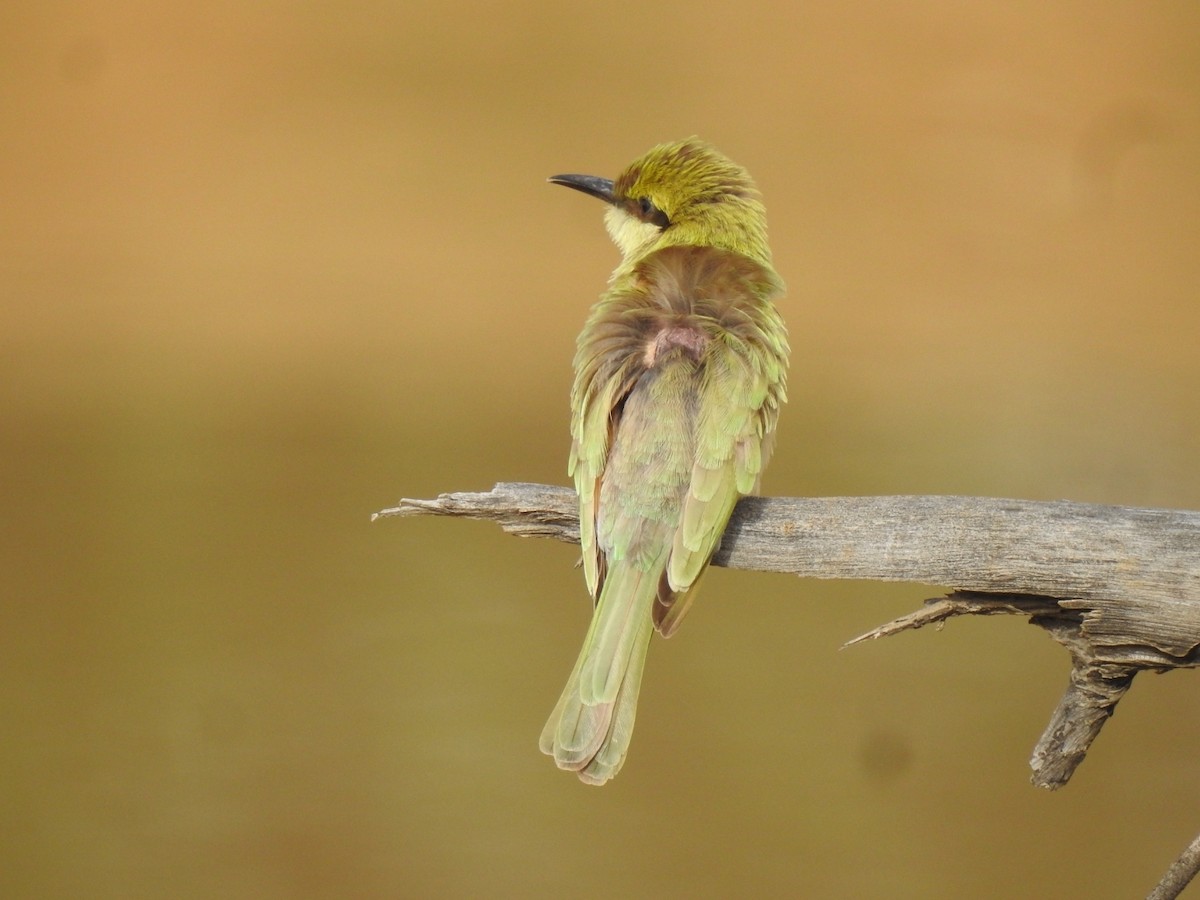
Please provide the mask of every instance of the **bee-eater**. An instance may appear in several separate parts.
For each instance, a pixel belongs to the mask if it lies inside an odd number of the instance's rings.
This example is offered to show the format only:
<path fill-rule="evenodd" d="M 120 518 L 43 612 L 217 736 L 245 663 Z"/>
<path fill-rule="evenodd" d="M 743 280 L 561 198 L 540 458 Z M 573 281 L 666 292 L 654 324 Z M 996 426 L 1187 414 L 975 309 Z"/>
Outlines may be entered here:
<path fill-rule="evenodd" d="M 562 694 L 541 735 L 540 749 L 589 784 L 604 784 L 620 770 L 629 746 L 644 663 L 653 629 L 669 637 L 682 621 L 740 495 L 755 492 L 772 448 L 775 425 L 785 397 L 788 345 L 785 325 L 773 302 L 784 286 L 772 267 L 763 204 L 747 171 L 695 138 L 654 147 L 613 180 L 587 175 L 557 175 L 548 179 L 604 201 L 606 228 L 623 256 L 578 339 L 572 395 L 572 447 L 568 466 L 578 492 L 583 568 L 595 608 L 582 650 Z"/>

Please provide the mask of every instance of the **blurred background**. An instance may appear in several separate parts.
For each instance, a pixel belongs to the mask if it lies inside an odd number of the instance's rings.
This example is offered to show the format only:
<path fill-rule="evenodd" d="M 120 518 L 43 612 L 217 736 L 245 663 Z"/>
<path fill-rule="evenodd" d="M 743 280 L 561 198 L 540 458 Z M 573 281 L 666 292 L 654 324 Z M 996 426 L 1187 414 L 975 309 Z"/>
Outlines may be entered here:
<path fill-rule="evenodd" d="M 631 757 L 613 784 L 589 789 L 537 752 L 537 737 L 575 658 L 590 612 L 573 547 L 514 539 L 477 522 L 367 519 L 396 500 L 519 480 L 564 484 L 572 342 L 616 260 L 595 202 L 544 183 L 563 170 L 611 175 L 654 143 L 698 133 L 751 170 L 765 195 L 793 350 L 790 398 L 764 492 L 780 495 L 946 493 L 1200 509 L 1200 306 L 1200 53 L 1200 4 L 1175 2 L 692 3 L 401 2 L 161 4 L 84 0 L 0 9 L 0 482 L 2 498 L 0 893 L 7 897 L 792 896 L 909 898 L 1142 896 L 1200 826 L 1200 725 L 1191 673 L 1140 677 L 1072 783 L 1054 795 L 1029 786 L 1027 758 L 1068 678 L 1066 653 L 1019 619 L 965 621 L 839 652 L 840 643 L 940 592 L 937 587 L 834 583 L 716 570 L 679 636 L 652 646 Z"/>

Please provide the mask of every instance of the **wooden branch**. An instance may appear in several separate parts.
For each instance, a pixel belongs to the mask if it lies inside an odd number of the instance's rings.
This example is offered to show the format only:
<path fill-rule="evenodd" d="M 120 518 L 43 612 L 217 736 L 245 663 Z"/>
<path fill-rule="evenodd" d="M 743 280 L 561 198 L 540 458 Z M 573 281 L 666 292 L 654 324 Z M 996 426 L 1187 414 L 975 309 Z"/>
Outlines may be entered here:
<path fill-rule="evenodd" d="M 1054 597 L 1060 611 L 1077 610 L 1099 660 L 1152 668 L 1198 664 L 1200 641 L 1200 513 L 1074 503 L 940 496 L 829 498 L 742 498 L 735 511 L 713 564 L 827 579 L 865 579 L 947 585 L 962 591 Z M 443 515 L 494 521 L 510 533 L 578 542 L 577 501 L 570 488 L 502 482 L 489 492 L 443 494 L 435 500 L 406 500 L 373 516 Z"/>
<path fill-rule="evenodd" d="M 1200 836 L 1197 836 L 1172 865 L 1156 887 L 1148 896 L 1146 900 L 1174 900 L 1190 882 L 1200 869 Z"/>
<path fill-rule="evenodd" d="M 924 607 L 848 642 L 857 643 L 965 615 L 1020 614 L 1045 630 L 1068 650 L 1073 661 L 1070 683 L 1032 755 L 1033 783 L 1054 790 L 1067 782 L 1138 671 L 1200 666 L 1200 512 L 1073 503 L 944 496 L 744 498 L 737 505 L 713 564 L 827 579 L 865 579 L 944 585 L 955 589 L 948 596 L 927 601 Z M 442 515 L 494 521 L 509 533 L 578 542 L 577 499 L 571 488 L 500 482 L 491 492 L 442 494 L 435 500 L 406 500 L 371 517 Z M 1157 891 L 1181 890 L 1200 865 L 1200 837 L 1165 875 Z"/>

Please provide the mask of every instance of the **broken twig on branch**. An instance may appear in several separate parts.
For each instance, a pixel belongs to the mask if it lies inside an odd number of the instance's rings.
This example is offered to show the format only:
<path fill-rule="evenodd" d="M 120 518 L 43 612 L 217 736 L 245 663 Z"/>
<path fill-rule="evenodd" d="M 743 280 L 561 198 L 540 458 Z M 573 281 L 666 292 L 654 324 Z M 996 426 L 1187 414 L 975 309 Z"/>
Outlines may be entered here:
<path fill-rule="evenodd" d="M 745 497 L 738 503 L 712 564 L 826 579 L 864 579 L 946 585 L 954 592 L 849 642 L 853 644 L 965 615 L 1023 614 L 1068 649 L 1073 663 L 1070 682 L 1031 758 L 1033 784 L 1053 790 L 1067 782 L 1138 671 L 1200 666 L 1200 512 L 1175 510 L 955 496 L 893 496 L 887 497 L 786 498 Z M 512 534 L 578 542 L 577 498 L 570 488 L 520 483 L 499 483 L 489 492 L 444 494 L 433 500 L 406 500 L 371 517 L 441 515 L 493 521 Z M 1173 897 L 1200 864 L 1182 856 L 1158 887 L 1155 897 Z M 1200 860 L 1200 837 L 1185 853 Z"/>

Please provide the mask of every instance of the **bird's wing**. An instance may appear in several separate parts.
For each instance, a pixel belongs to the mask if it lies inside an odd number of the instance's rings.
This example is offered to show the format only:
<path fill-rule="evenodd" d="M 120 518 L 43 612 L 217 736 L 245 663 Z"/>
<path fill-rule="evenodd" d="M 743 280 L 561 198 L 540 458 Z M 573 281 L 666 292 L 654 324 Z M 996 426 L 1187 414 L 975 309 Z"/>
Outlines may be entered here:
<path fill-rule="evenodd" d="M 710 248 L 672 248 L 655 255 L 632 282 L 614 286 L 593 309 L 576 352 L 570 468 L 580 500 L 580 526 L 585 574 L 591 595 L 598 599 L 612 552 L 623 536 L 644 530 L 619 527 L 611 518 L 623 509 L 631 522 L 648 514 L 632 510 L 637 503 L 663 504 L 647 515 L 673 530 L 671 554 L 653 616 L 660 631 L 670 635 L 688 608 L 692 590 L 717 546 L 739 495 L 754 492 L 770 453 L 774 428 L 784 398 L 788 348 L 783 320 L 769 299 L 781 287 L 775 275 L 743 257 Z M 707 321 L 708 344 L 694 367 L 676 352 L 647 368 L 647 344 L 663 315 L 684 315 L 690 321 Z M 635 390 L 656 411 L 632 428 L 624 421 L 626 404 Z M 618 472 L 609 471 L 614 443 L 618 441 L 644 455 L 641 468 L 626 459 Z M 655 555 L 657 540 L 644 542 L 643 550 Z"/>
<path fill-rule="evenodd" d="M 718 546 L 739 496 L 755 492 L 772 449 L 775 424 L 785 398 L 787 345 L 783 322 L 772 303 L 761 301 L 751 306 L 739 320 L 715 331 L 705 357 L 695 430 L 695 455 L 687 495 L 655 611 L 655 625 L 664 636 L 671 636 L 695 598 L 697 584 Z"/>
<path fill-rule="evenodd" d="M 644 369 L 640 364 L 637 331 L 628 320 L 626 298 L 610 293 L 596 304 L 578 341 L 574 364 L 575 376 L 571 399 L 573 413 L 571 430 L 573 438 L 567 473 L 573 477 L 580 502 L 580 535 L 586 583 L 594 600 L 600 596 L 607 561 L 597 539 L 596 529 L 601 484 L 614 438 L 620 423 L 625 401 Z"/>

